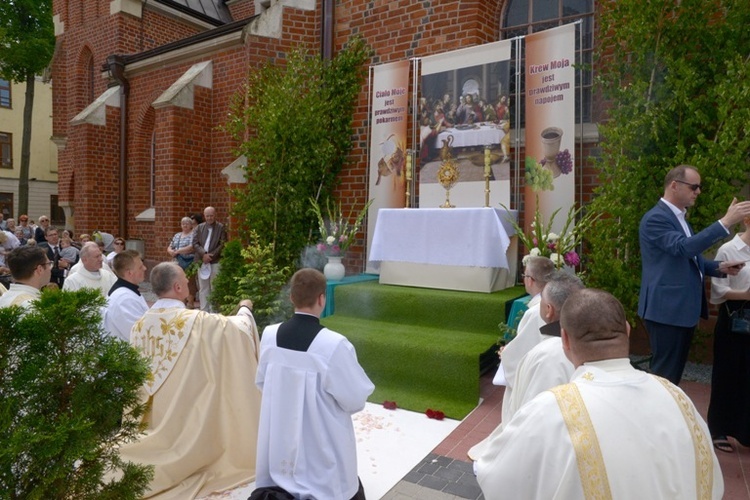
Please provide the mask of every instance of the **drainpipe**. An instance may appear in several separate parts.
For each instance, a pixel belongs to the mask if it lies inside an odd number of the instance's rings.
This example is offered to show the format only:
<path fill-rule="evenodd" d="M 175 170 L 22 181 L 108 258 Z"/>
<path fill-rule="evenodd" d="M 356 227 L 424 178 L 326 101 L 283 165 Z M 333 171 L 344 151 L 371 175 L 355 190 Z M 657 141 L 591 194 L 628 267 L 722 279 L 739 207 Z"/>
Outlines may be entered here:
<path fill-rule="evenodd" d="M 120 87 L 120 108 L 121 112 L 120 129 L 120 150 L 119 173 L 119 236 L 126 240 L 128 239 L 127 224 L 127 139 L 128 135 L 127 130 L 128 120 L 127 109 L 127 99 L 129 92 L 129 83 L 125 76 L 125 64 L 124 57 L 120 55 L 111 55 L 107 57 L 107 64 L 110 73 L 114 80 Z"/>
<path fill-rule="evenodd" d="M 322 11 L 323 23 L 323 27 L 321 37 L 321 54 L 324 60 L 331 60 L 333 56 L 333 43 L 334 21 L 334 0 L 323 0 L 323 7 Z"/>

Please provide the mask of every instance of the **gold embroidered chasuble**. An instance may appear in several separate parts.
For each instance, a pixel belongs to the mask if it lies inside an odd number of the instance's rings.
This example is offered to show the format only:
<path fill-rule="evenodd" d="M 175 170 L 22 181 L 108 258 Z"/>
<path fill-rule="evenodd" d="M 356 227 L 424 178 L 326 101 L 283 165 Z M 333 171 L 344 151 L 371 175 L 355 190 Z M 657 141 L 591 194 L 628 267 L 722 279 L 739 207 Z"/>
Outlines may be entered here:
<path fill-rule="evenodd" d="M 151 359 L 152 379 L 145 384 L 141 398 L 150 404 L 145 431 L 139 441 L 121 447 L 122 459 L 155 465 L 155 475 L 145 498 L 180 499 L 206 495 L 254 480 L 260 404 L 260 393 L 254 384 L 258 358 L 258 333 L 252 314 L 244 308 L 236 316 L 230 317 L 187 309 L 178 301 L 162 298 L 135 324 L 131 333 L 131 342 Z"/>

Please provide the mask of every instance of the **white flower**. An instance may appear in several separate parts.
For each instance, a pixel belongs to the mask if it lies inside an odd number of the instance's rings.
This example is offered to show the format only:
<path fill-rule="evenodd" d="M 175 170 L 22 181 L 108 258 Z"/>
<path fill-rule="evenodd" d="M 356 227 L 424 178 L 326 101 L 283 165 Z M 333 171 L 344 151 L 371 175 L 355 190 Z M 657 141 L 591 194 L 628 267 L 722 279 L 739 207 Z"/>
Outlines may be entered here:
<path fill-rule="evenodd" d="M 326 243 L 329 245 L 333 245 L 336 240 L 337 239 L 333 236 L 328 236 L 326 239 Z"/>
<path fill-rule="evenodd" d="M 560 266 L 564 264 L 564 259 L 563 255 L 556 253 L 552 253 L 549 257 L 555 265 L 559 267 Z"/>
<path fill-rule="evenodd" d="M 539 256 L 541 255 L 541 251 L 539 248 L 535 247 L 531 249 L 529 253 L 529 256 Z"/>
<path fill-rule="evenodd" d="M 558 241 L 560 237 L 555 233 L 551 232 L 546 236 L 546 241 L 550 243 L 552 243 Z"/>
<path fill-rule="evenodd" d="M 529 255 L 525 255 L 522 260 L 522 265 L 525 267 L 527 264 L 531 256 L 531 254 L 527 254 Z"/>

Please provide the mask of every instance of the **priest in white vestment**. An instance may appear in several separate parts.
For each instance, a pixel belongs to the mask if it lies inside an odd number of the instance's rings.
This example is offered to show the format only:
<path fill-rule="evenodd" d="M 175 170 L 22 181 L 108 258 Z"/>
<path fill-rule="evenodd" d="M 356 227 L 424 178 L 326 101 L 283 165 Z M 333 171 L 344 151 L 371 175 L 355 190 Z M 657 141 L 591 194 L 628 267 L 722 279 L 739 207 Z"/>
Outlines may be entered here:
<path fill-rule="evenodd" d="M 142 261 L 139 253 L 134 250 L 125 250 L 118 253 L 113 260 L 113 268 L 117 277 L 115 283 L 109 291 L 107 303 L 103 311 L 103 326 L 109 334 L 127 342 L 130 338 L 131 330 L 135 322 L 143 316 L 149 308 L 139 289 L 139 284 L 144 281 L 146 268 Z"/>
<path fill-rule="evenodd" d="M 63 290 L 72 291 L 78 290 L 84 288 L 91 288 L 99 290 L 102 296 L 107 297 L 110 290 L 118 278 L 112 272 L 102 267 L 103 256 L 99 247 L 95 242 L 87 242 L 81 247 L 79 264 L 81 264 L 79 271 L 74 274 L 69 273 L 63 284 Z"/>
<path fill-rule="evenodd" d="M 52 263 L 48 258 L 46 253 L 42 248 L 34 246 L 21 246 L 14 249 L 8 254 L 6 261 L 14 281 L 6 292 L 0 296 L 0 307 L 20 306 L 28 309 L 31 302 L 39 297 L 41 288 L 48 284 L 50 280 Z"/>
<path fill-rule="evenodd" d="M 185 308 L 185 300 L 189 294 L 188 281 L 183 271 L 175 262 L 163 262 L 153 268 L 150 280 L 154 291 L 160 298 L 133 327 L 130 342 L 150 358 L 153 378 L 147 382 L 142 393 L 142 401 L 148 401 L 150 407 L 145 419 L 146 429 L 140 440 L 120 447 L 123 460 L 155 465 L 155 474 L 145 498 L 164 499 L 190 499 L 237 486 L 254 480 L 260 405 L 260 393 L 253 383 L 257 371 L 258 335 L 249 299 L 241 302 L 236 316 L 228 317 Z"/>
<path fill-rule="evenodd" d="M 583 288 L 583 284 L 578 277 L 562 269 L 553 272 L 542 292 L 539 307 L 540 316 L 544 323 L 540 328 L 541 341 L 528 352 L 520 361 L 515 378 L 515 385 L 510 394 L 509 398 L 503 400 L 502 413 L 502 421 L 488 436 L 470 449 L 468 455 L 474 460 L 483 454 L 488 444 L 502 432 L 504 424 L 510 421 L 515 413 L 526 403 L 542 392 L 556 386 L 569 382 L 574 370 L 573 366 L 566 356 L 562 348 L 559 318 L 563 304 L 571 294 Z"/>
<path fill-rule="evenodd" d="M 600 498 L 627 499 L 656 498 L 695 499 L 722 498 L 724 488 L 722 476 L 706 424 L 688 397 L 677 387 L 665 379 L 634 369 L 629 362 L 629 328 L 622 305 L 608 292 L 585 288 L 575 293 L 566 301 L 561 314 L 562 347 L 576 368 L 571 383 L 543 392 L 519 410 L 479 458 L 477 479 L 486 499 L 523 498 L 555 499 Z"/>
<path fill-rule="evenodd" d="M 277 486 L 300 499 L 348 500 L 365 496 L 357 475 L 356 442 L 351 415 L 362 410 L 374 386 L 358 362 L 354 347 L 345 337 L 320 325 L 319 317 L 326 304 L 326 278 L 316 269 L 301 269 L 292 277 L 290 295 L 296 314 L 289 321 L 267 327 L 262 336 L 259 366 L 256 383 L 263 392 L 258 447 L 256 486 L 260 488 Z"/>

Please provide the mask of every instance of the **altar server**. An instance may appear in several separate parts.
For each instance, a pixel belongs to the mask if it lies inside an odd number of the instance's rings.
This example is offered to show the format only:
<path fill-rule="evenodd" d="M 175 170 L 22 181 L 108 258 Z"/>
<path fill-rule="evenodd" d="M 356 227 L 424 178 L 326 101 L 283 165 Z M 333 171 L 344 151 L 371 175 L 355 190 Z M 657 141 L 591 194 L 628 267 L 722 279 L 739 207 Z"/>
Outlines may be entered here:
<path fill-rule="evenodd" d="M 688 397 L 677 387 L 666 380 L 634 369 L 628 359 L 630 329 L 621 304 L 608 292 L 585 288 L 573 294 L 562 308 L 561 321 L 562 342 L 567 356 L 577 368 L 570 383 L 542 393 L 518 411 L 497 438 L 492 441 L 478 462 L 478 480 L 486 499 L 519 498 L 570 499 L 582 498 L 721 498 L 724 489 L 722 476 L 706 425 Z"/>
<path fill-rule="evenodd" d="M 252 383 L 257 370 L 258 332 L 251 310 L 252 302 L 248 300 L 241 301 L 236 315 L 228 317 L 185 308 L 185 301 L 189 293 L 188 281 L 181 267 L 172 261 L 155 265 L 149 280 L 159 300 L 133 325 L 130 342 L 150 359 L 152 376 L 143 387 L 141 401 L 149 401 L 149 411 L 144 418 L 145 431 L 138 441 L 121 446 L 122 459 L 155 466 L 155 474 L 145 498 L 173 499 L 196 498 L 253 481 L 255 473 L 255 459 L 260 406 L 260 393 Z"/>
<path fill-rule="evenodd" d="M 132 325 L 148 310 L 148 306 L 139 289 L 139 284 L 144 281 L 146 268 L 142 261 L 139 253 L 134 250 L 125 250 L 118 253 L 113 260 L 113 269 L 118 279 L 109 291 L 107 304 L 103 312 L 103 323 L 105 330 L 113 336 L 129 342 Z"/>
<path fill-rule="evenodd" d="M 367 398 L 374 391 L 374 386 L 358 362 L 354 347 L 345 337 L 322 326 L 318 320 L 326 302 L 326 279 L 319 271 L 307 268 L 297 271 L 291 280 L 290 297 L 295 309 L 294 317 L 283 323 L 269 326 L 263 331 L 256 384 L 263 391 L 258 444 L 256 487 L 261 488 L 280 487 L 297 498 L 339 500 L 365 497 L 357 475 L 356 441 L 351 416 L 364 408 Z"/>

